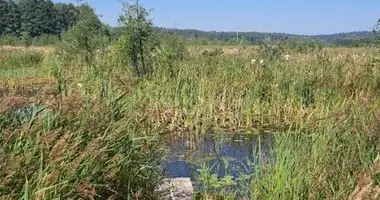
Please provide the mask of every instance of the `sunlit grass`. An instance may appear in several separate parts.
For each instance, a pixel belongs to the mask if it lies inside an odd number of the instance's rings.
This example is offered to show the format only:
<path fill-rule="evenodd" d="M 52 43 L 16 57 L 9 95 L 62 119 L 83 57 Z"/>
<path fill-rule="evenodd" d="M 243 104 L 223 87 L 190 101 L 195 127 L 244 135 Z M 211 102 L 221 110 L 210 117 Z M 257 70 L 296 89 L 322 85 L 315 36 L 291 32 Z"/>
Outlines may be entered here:
<path fill-rule="evenodd" d="M 160 144 L 153 135 L 160 133 L 206 134 L 211 130 L 247 131 L 258 132 L 265 130 L 276 133 L 276 143 L 273 150 L 274 162 L 260 165 L 248 191 L 253 199 L 345 199 L 356 189 L 361 190 L 360 181 L 366 180 L 369 184 L 377 173 L 375 169 L 378 144 L 380 93 L 380 65 L 375 58 L 376 54 L 369 48 L 363 56 L 363 50 L 347 49 L 340 56 L 333 48 L 306 54 L 293 53 L 288 61 L 281 58 L 270 61 L 265 57 L 258 57 L 257 47 L 247 47 L 243 57 L 228 53 L 209 56 L 203 55 L 195 46 L 191 55 L 183 60 L 172 61 L 161 54 L 154 62 L 155 72 L 151 77 L 144 79 L 135 78 L 129 67 L 116 62 L 113 50 L 105 51 L 94 57 L 93 66 L 88 66 L 80 60 L 62 61 L 54 55 L 45 55 L 35 63 L 32 55 L 19 53 L 0 58 L 4 66 L 0 68 L 0 85 L 15 88 L 19 86 L 44 84 L 49 85 L 56 94 L 52 97 L 43 96 L 37 101 L 35 96 L 33 102 L 47 106 L 46 110 L 22 122 L 14 121 L 11 115 L 0 115 L 1 141 L 1 159 L 6 161 L 0 164 L 0 193 L 11 199 L 27 195 L 32 198 L 48 199 L 59 198 L 123 197 L 137 195 L 151 196 L 154 188 L 160 180 Z M 0 100 L 0 104 L 9 105 L 8 101 L 6 97 Z M 251 63 L 252 59 L 263 59 L 264 63 Z"/>

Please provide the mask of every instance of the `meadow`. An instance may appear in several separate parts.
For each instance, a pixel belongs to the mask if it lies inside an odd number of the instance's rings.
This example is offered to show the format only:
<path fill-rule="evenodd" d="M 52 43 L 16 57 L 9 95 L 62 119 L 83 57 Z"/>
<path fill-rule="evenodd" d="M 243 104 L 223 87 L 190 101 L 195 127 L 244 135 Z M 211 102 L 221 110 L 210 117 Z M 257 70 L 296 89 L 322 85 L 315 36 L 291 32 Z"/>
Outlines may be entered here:
<path fill-rule="evenodd" d="M 238 131 L 253 134 L 269 132 L 274 134 L 273 163 L 263 160 L 256 166 L 254 177 L 247 188 L 239 188 L 247 194 L 246 199 L 358 199 L 377 198 L 380 194 L 380 159 L 379 155 L 380 107 L 380 54 L 376 48 L 308 48 L 302 51 L 277 44 L 262 46 L 217 46 L 187 45 L 183 42 L 164 46 L 152 56 L 153 73 L 148 77 L 137 77 L 118 55 L 118 46 L 112 44 L 93 53 L 91 63 L 76 54 L 69 58 L 61 52 L 59 47 L 2 47 L 0 51 L 0 199 L 152 199 L 156 196 L 154 190 L 164 177 L 160 163 L 164 158 L 165 149 L 162 141 L 167 137 L 184 134 L 196 137 L 213 132 L 224 132 L 232 134 Z M 236 199 L 235 191 L 226 190 L 220 182 L 224 177 L 214 177 L 205 170 L 200 178 L 207 187 L 196 196 L 201 199 Z M 260 148 L 256 153 L 260 158 Z"/>

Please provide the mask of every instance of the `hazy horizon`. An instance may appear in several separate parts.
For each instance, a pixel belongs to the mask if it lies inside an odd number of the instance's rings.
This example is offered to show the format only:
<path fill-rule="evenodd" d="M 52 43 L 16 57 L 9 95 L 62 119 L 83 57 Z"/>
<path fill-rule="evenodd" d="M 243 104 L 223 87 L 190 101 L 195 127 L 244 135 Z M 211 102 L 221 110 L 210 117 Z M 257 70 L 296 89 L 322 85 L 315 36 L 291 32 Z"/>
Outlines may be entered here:
<path fill-rule="evenodd" d="M 280 32 L 276 32 L 258 31 L 254 30 L 250 31 L 237 31 L 240 33 L 248 33 L 253 32 L 262 33 L 281 34 L 297 35 L 304 36 L 310 36 L 327 35 L 340 34 L 344 33 L 363 32 L 371 32 L 374 30 L 372 29 L 368 30 L 358 30 L 339 32 L 328 33 L 314 34 L 302 34 L 294 33 Z M 178 28 L 166 27 L 156 26 L 154 27 L 161 28 L 169 29 L 186 30 L 194 30 L 208 32 L 238 32 L 235 30 L 224 30 L 220 31 L 212 30 L 205 30 L 189 28 Z"/>
<path fill-rule="evenodd" d="M 321 0 L 317 2 L 306 2 L 299 0 L 290 0 L 285 2 L 278 0 L 267 0 L 264 2 L 257 0 L 237 0 L 233 2 L 223 2 L 215 0 L 210 0 L 206 2 L 199 0 L 186 1 L 164 0 L 159 1 L 145 0 L 140 0 L 141 4 L 148 9 L 152 9 L 151 16 L 156 27 L 200 30 L 204 31 L 231 32 L 255 32 L 282 33 L 302 35 L 323 35 L 348 32 L 361 31 L 371 31 L 373 26 L 380 17 L 380 13 L 376 9 L 380 7 L 380 1 L 361 2 L 354 0 L 336 0 L 333 2 L 326 0 Z M 87 2 L 96 9 L 97 14 L 101 15 L 102 21 L 112 26 L 116 26 L 118 17 L 121 13 L 121 3 L 117 0 L 110 0 L 106 2 L 103 0 L 88 0 Z M 55 2 L 75 3 L 77 0 L 55 0 Z"/>

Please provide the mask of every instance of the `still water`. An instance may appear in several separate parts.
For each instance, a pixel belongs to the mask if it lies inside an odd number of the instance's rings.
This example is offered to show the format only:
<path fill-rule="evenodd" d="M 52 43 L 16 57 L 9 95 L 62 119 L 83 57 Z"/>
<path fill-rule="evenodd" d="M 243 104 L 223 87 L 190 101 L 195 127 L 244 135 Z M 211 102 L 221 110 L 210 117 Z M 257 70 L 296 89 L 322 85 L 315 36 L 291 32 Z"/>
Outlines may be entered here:
<path fill-rule="evenodd" d="M 211 134 L 203 136 L 182 136 L 168 137 L 165 142 L 167 153 L 167 161 L 163 162 L 165 175 L 169 178 L 184 177 L 189 177 L 193 180 L 197 179 L 198 174 L 197 170 L 204 166 L 211 168 L 212 173 L 222 177 L 226 175 L 227 173 L 235 178 L 239 177 L 242 173 L 247 174 L 252 174 L 254 171 L 254 166 L 258 161 L 260 156 L 261 161 L 265 160 L 270 161 L 271 147 L 275 137 L 271 134 L 262 134 L 258 135 L 246 134 Z"/>

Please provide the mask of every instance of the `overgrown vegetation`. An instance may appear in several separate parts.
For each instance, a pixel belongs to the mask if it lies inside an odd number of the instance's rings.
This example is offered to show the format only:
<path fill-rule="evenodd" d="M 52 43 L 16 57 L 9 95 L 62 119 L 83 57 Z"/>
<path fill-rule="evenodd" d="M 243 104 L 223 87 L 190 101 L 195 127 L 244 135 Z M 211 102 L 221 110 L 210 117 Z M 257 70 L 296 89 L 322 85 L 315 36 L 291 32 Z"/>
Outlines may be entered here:
<path fill-rule="evenodd" d="M 377 48 L 353 49 L 340 49 L 322 48 L 319 43 L 308 41 L 300 42 L 271 40 L 259 47 L 212 47 L 199 51 L 187 46 L 183 38 L 171 34 L 155 35 L 149 13 L 137 3 L 128 3 L 121 19 L 123 33 L 117 41 L 111 41 L 107 31 L 89 6 L 79 6 L 78 20 L 62 37 L 62 41 L 52 51 L 38 51 L 32 48 L 1 48 L 0 66 L 0 199 L 151 199 L 155 197 L 154 190 L 162 180 L 161 164 L 163 157 L 162 133 L 181 134 L 206 134 L 214 129 L 234 131 L 238 130 L 255 131 L 269 130 L 277 135 L 271 160 L 262 159 L 258 148 L 255 173 L 241 176 L 250 182 L 244 187 L 233 189 L 239 179 L 231 176 L 217 177 L 205 167 L 200 170 L 200 198 L 211 199 L 232 199 L 243 195 L 253 199 L 319 199 L 374 198 L 379 195 L 379 167 L 380 75 Z M 263 62 L 252 62 L 253 58 Z"/>

